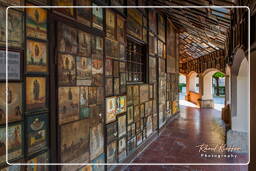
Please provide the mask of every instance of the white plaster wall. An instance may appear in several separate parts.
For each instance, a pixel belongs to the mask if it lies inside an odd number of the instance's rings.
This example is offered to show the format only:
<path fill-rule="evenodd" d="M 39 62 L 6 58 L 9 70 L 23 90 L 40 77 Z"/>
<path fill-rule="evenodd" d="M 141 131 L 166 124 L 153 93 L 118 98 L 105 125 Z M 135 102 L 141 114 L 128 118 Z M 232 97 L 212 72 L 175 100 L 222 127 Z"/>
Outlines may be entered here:
<path fill-rule="evenodd" d="M 248 108 L 249 86 L 249 81 L 248 83 L 249 75 L 249 69 L 248 71 L 249 66 L 247 61 L 248 60 L 244 59 L 241 64 L 237 78 L 237 116 L 233 117 L 232 118 L 232 130 L 237 131 L 244 132 L 248 132 L 248 112 L 249 112 Z"/>
<path fill-rule="evenodd" d="M 212 92 L 212 78 L 213 74 L 217 71 L 213 71 L 208 73 L 203 77 L 203 93 L 202 100 L 209 100 L 213 99 Z"/>
<path fill-rule="evenodd" d="M 231 73 L 230 68 L 231 67 L 227 66 L 226 70 L 225 85 L 225 89 L 226 97 L 225 101 L 226 99 L 226 104 L 231 104 Z"/>
<path fill-rule="evenodd" d="M 189 81 L 189 91 L 191 91 L 195 92 L 196 90 L 196 75 L 198 74 L 194 73 L 190 76 Z"/>

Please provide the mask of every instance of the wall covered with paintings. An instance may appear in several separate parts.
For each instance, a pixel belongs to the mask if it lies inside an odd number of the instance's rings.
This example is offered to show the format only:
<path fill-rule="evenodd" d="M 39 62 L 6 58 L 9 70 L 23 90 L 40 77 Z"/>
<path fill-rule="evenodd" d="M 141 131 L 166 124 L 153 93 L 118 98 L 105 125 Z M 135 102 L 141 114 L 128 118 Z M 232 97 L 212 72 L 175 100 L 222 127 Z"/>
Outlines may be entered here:
<path fill-rule="evenodd" d="M 48 40 L 48 10 L 40 8 L 14 9 L 8 10 L 8 59 L 8 85 L 6 88 L 6 37 L 7 37 L 5 21 L 6 21 L 6 7 L 10 5 L 22 5 L 26 4 L 32 6 L 36 5 L 19 0 L 13 1 L 0 1 L 0 5 L 1 21 L 0 25 L 1 29 L 0 52 L 0 66 L 1 70 L 0 77 L 0 108 L 1 114 L 0 125 L 0 140 L 1 142 L 0 167 L 9 170 L 21 170 L 23 169 L 32 170 L 36 169 L 31 166 L 11 166 L 7 167 L 6 162 L 6 150 L 8 147 L 8 162 L 13 163 L 36 163 L 49 162 L 49 97 L 49 89 L 48 84 L 49 78 L 48 51 L 49 47 Z M 48 169 L 46 166 L 37 166 L 37 169 L 42 170 Z M 6 136 L 6 123 L 8 123 L 8 133 Z M 6 144 L 6 138 L 8 138 L 8 144 Z"/>
<path fill-rule="evenodd" d="M 151 9 L 126 9 L 80 8 L 65 8 L 47 9 L 37 8 L 38 5 L 47 5 L 47 0 L 10 1 L 12 4 L 0 0 L 1 5 L 0 12 L 0 27 L 1 31 L 0 40 L 0 126 L 0 137 L 1 145 L 0 168 L 8 167 L 5 163 L 5 138 L 9 138 L 8 150 L 9 154 L 9 161 L 16 163 L 43 163 L 47 162 L 70 163 L 110 163 L 127 162 L 128 157 L 133 155 L 139 148 L 159 131 L 171 117 L 179 112 L 178 97 L 178 77 L 177 34 L 175 28 L 167 17 L 159 11 Z M 48 1 L 48 5 L 64 6 L 76 5 L 80 6 L 117 5 L 145 5 L 146 1 L 132 2 L 133 1 L 99 0 L 54 0 Z M 76 170 L 111 170 L 115 167 L 107 166 L 76 165 L 70 166 L 26 166 L 20 169 L 36 170 L 61 170 L 65 171 Z M 20 9 L 13 9 L 9 11 L 8 40 L 8 97 L 6 102 L 5 71 L 5 41 L 6 37 L 5 28 L 5 7 L 14 4 L 34 6 L 34 8 Z M 8 108 L 8 136 L 5 135 L 6 115 L 6 103 Z"/>

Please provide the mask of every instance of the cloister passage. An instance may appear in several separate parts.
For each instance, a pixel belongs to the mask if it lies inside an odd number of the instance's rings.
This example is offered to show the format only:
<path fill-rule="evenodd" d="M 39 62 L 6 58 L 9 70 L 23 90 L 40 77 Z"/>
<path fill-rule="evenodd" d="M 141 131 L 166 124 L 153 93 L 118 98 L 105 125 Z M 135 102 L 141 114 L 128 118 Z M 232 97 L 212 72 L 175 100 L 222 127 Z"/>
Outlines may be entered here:
<path fill-rule="evenodd" d="M 214 68 L 209 68 L 211 69 L 208 69 L 202 73 L 197 73 L 193 71 L 187 75 L 186 76 L 186 80 L 188 83 L 186 86 L 186 99 L 199 106 L 199 107 L 206 108 L 212 108 L 217 107 L 215 108 L 221 111 L 221 108 L 224 107 L 225 101 L 225 74 Z M 218 76 L 220 75 L 221 77 Z M 183 92 L 184 94 L 184 89 Z"/>
<path fill-rule="evenodd" d="M 0 170 L 37 171 L 176 171 L 247 171 L 247 161 L 256 161 L 253 157 L 249 158 L 249 153 L 256 153 L 256 148 L 249 147 L 249 140 L 253 140 L 251 144 L 256 145 L 256 135 L 248 136 L 252 131 L 256 132 L 256 93 L 255 89 L 256 85 L 256 0 L 0 0 Z M 23 163 L 27 166 L 11 166 L 6 163 L 6 155 L 9 163 Z M 8 6 L 23 6 L 27 9 L 13 8 L 6 11 Z M 160 166 L 143 166 L 143 164 L 153 165 L 156 163 Z M 48 166 L 37 163 L 53 163 Z M 185 163 L 196 164 L 183 166 Z M 216 166 L 220 163 L 227 166 Z M 167 166 L 170 162 L 173 166 Z M 176 162 L 181 166 L 175 166 Z"/>

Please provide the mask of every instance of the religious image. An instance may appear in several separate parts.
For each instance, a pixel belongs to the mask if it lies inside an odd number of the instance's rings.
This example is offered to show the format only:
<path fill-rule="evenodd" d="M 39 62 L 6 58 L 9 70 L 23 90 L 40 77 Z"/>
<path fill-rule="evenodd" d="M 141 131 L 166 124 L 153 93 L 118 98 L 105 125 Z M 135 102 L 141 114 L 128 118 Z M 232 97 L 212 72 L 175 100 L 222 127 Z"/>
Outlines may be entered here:
<path fill-rule="evenodd" d="M 154 98 L 154 85 L 150 85 L 148 86 L 149 90 L 149 98 L 152 99 Z"/>
<path fill-rule="evenodd" d="M 8 83 L 8 87 L 7 92 L 8 92 L 7 97 L 7 102 L 6 99 L 6 84 L 4 83 L 0 83 L 0 124 L 6 123 L 6 103 L 8 106 L 8 122 L 10 122 L 17 121 L 22 119 L 22 87 L 21 83 Z"/>
<path fill-rule="evenodd" d="M 127 141 L 127 149 L 128 153 L 130 153 L 135 149 L 136 145 L 136 137 L 132 138 L 131 140 Z"/>
<path fill-rule="evenodd" d="M 111 59 L 106 59 L 105 62 L 105 75 L 108 76 L 112 76 L 113 72 L 113 64 Z"/>
<path fill-rule="evenodd" d="M 92 159 L 92 163 L 105 163 L 105 156 L 106 155 L 102 154 L 93 160 Z M 104 165 L 93 165 L 92 168 L 93 171 L 104 171 Z"/>
<path fill-rule="evenodd" d="M 136 121 L 140 120 L 140 105 L 136 105 L 135 107 L 134 105 L 134 121 Z"/>
<path fill-rule="evenodd" d="M 120 86 L 125 86 L 126 84 L 126 73 L 120 73 Z"/>
<path fill-rule="evenodd" d="M 126 156 L 126 137 L 124 137 L 118 140 L 118 161 L 120 162 L 124 160 Z"/>
<path fill-rule="evenodd" d="M 133 104 L 133 86 L 129 85 L 128 87 L 127 85 L 127 105 L 129 105 Z"/>
<path fill-rule="evenodd" d="M 105 88 L 106 92 L 105 90 L 106 96 L 110 96 L 113 95 L 113 78 L 106 78 L 105 81 Z"/>
<path fill-rule="evenodd" d="M 142 133 L 139 133 L 139 135 L 138 133 L 136 137 L 137 141 L 137 146 L 139 146 L 142 142 Z"/>
<path fill-rule="evenodd" d="M 85 118 L 89 118 L 90 117 L 91 109 L 89 107 L 89 101 L 88 92 L 89 90 L 88 89 L 90 88 L 86 87 L 80 87 L 79 90 L 80 88 L 80 93 L 79 91 L 80 97 L 80 101 L 79 105 L 80 109 L 79 107 L 80 111 L 80 117 L 81 119 Z"/>
<path fill-rule="evenodd" d="M 152 57 L 149 57 L 149 79 L 150 83 L 156 82 L 157 77 L 156 76 L 156 71 L 157 73 L 156 66 L 156 58 Z"/>
<path fill-rule="evenodd" d="M 127 33 L 139 39 L 142 39 L 142 14 L 136 9 L 128 8 L 130 9 L 127 9 L 128 16 L 127 21 Z"/>
<path fill-rule="evenodd" d="M 89 158 L 89 121 L 85 119 L 86 120 L 81 120 L 67 124 L 61 126 L 60 132 L 61 136 L 61 162 L 64 163 L 77 163 L 88 162 Z"/>
<path fill-rule="evenodd" d="M 119 114 L 125 112 L 126 112 L 126 96 L 120 96 L 116 98 L 116 113 Z"/>
<path fill-rule="evenodd" d="M 165 52 L 165 47 L 163 42 L 159 40 L 158 43 L 158 56 L 162 58 L 165 58 L 166 57 Z"/>
<path fill-rule="evenodd" d="M 31 159 L 27 161 L 27 163 L 32 164 L 49 163 L 49 156 L 48 152 L 46 152 L 44 153 L 39 155 L 34 158 Z M 49 166 L 45 165 L 27 165 L 26 167 L 27 171 L 38 171 L 40 170 L 47 171 L 49 170 Z"/>
<path fill-rule="evenodd" d="M 118 53 L 119 55 L 119 43 L 116 41 L 109 39 L 105 39 L 105 51 L 106 57 L 111 58 L 119 58 Z"/>
<path fill-rule="evenodd" d="M 28 117 L 26 125 L 27 125 L 26 131 L 27 135 L 27 144 L 28 148 L 27 151 L 29 155 L 33 154 L 46 148 L 47 146 L 47 130 L 48 120 L 47 115 L 43 114 L 44 115 L 39 115 Z"/>
<path fill-rule="evenodd" d="M 155 38 L 153 34 L 151 33 L 149 33 L 149 44 L 148 42 L 149 46 L 149 54 L 151 55 L 155 55 L 155 45 L 156 41 L 155 43 Z"/>
<path fill-rule="evenodd" d="M 124 6 L 125 4 L 124 5 L 124 0 L 111 0 L 111 5 L 114 6 Z M 121 13 L 124 14 L 124 12 L 125 8 L 114 8 L 117 10 Z"/>
<path fill-rule="evenodd" d="M 59 100 L 58 108 L 59 122 L 60 125 L 66 123 L 79 119 L 79 87 L 59 87 L 58 96 L 59 96 L 58 100 Z"/>
<path fill-rule="evenodd" d="M 18 165 L 9 165 L 6 167 L 1 169 L 1 171 L 24 171 L 24 166 Z M 23 161 L 21 160 L 19 161 L 15 161 L 15 163 L 23 163 Z"/>
<path fill-rule="evenodd" d="M 78 21 L 90 27 L 91 25 L 91 14 L 92 8 L 77 8 L 77 17 Z M 78 6 L 91 6 L 91 0 L 78 0 L 76 1 L 77 5 Z"/>
<path fill-rule="evenodd" d="M 120 93 L 120 79 L 118 78 L 114 78 L 114 95 L 119 95 Z"/>
<path fill-rule="evenodd" d="M 93 59 L 92 62 L 92 74 L 95 75 L 99 74 L 103 74 L 103 62 L 104 61 L 100 60 Z"/>
<path fill-rule="evenodd" d="M 147 101 L 149 97 L 148 96 L 149 91 L 148 86 L 147 84 L 143 84 L 145 85 L 141 85 L 140 88 L 140 103 L 146 102 Z"/>
<path fill-rule="evenodd" d="M 126 115 L 121 115 L 123 116 L 118 117 L 118 137 L 122 137 L 122 136 L 126 135 Z"/>
<path fill-rule="evenodd" d="M 106 123 L 109 123 L 116 120 L 116 97 L 108 97 L 110 98 L 106 98 Z"/>
<path fill-rule="evenodd" d="M 148 31 L 144 28 L 143 29 L 143 41 L 146 42 L 147 42 Z"/>
<path fill-rule="evenodd" d="M 60 52 L 64 52 L 68 53 L 77 54 L 78 47 L 78 43 L 77 36 L 78 38 L 78 33 L 76 29 L 61 23 L 59 23 L 58 26 L 58 49 Z M 68 9 L 73 9 L 71 8 L 65 8 Z"/>
<path fill-rule="evenodd" d="M 25 1 L 21 0 L 7 0 L 9 1 L 4 0 L 0 0 L 0 2 L 6 5 L 16 6 L 20 6 L 24 4 L 22 3 Z"/>
<path fill-rule="evenodd" d="M 8 125 L 8 134 L 6 137 L 6 129 L 5 127 L 1 127 L 0 130 L 0 164 L 4 164 L 6 160 L 6 147 L 7 149 L 6 143 L 6 139 L 8 135 L 8 161 L 10 162 L 14 159 L 22 157 L 23 153 L 22 146 L 23 142 L 23 138 L 22 132 L 23 134 L 23 128 L 21 124 L 15 124 L 13 125 Z"/>
<path fill-rule="evenodd" d="M 165 59 L 159 58 L 159 75 L 164 76 L 165 76 L 166 68 L 166 64 Z"/>
<path fill-rule="evenodd" d="M 140 104 L 140 116 L 142 119 L 145 115 L 145 104 Z"/>
<path fill-rule="evenodd" d="M 27 111 L 32 110 L 36 110 L 44 108 L 46 108 L 46 78 L 44 77 L 26 77 L 26 109 Z"/>
<path fill-rule="evenodd" d="M 36 8 L 36 5 L 35 8 L 26 8 L 26 29 L 27 37 L 40 39 L 43 40 L 47 40 L 47 10 L 40 8 Z M 33 6 L 32 4 L 28 4 L 29 6 Z"/>
<path fill-rule="evenodd" d="M 119 61 L 115 60 L 113 60 L 113 76 L 115 77 L 119 77 Z"/>
<path fill-rule="evenodd" d="M 93 59 L 92 62 L 92 68 L 93 84 L 96 86 L 102 86 L 103 84 L 103 60 Z"/>
<path fill-rule="evenodd" d="M 127 123 L 129 124 L 133 122 L 134 120 L 134 110 L 133 106 L 128 106 L 127 109 Z"/>
<path fill-rule="evenodd" d="M 126 63 L 124 62 L 119 62 L 119 71 L 122 72 L 126 72 Z"/>
<path fill-rule="evenodd" d="M 107 162 L 110 163 L 116 163 L 117 161 L 117 145 L 116 141 L 113 141 L 113 142 L 107 145 Z"/>
<path fill-rule="evenodd" d="M 104 103 L 104 87 L 97 87 L 97 105 L 103 105 Z"/>
<path fill-rule="evenodd" d="M 118 129 L 117 126 L 117 122 L 113 122 L 111 123 L 110 123 L 106 125 L 107 133 L 107 143 L 109 143 L 113 141 L 114 140 L 116 140 L 117 136 Z"/>
<path fill-rule="evenodd" d="M 133 86 L 133 101 L 134 105 L 136 105 L 140 103 L 140 97 L 139 86 L 137 85 L 138 86 Z"/>
<path fill-rule="evenodd" d="M 92 21 L 93 19 L 93 27 L 100 30 L 103 30 L 103 8 L 93 8 L 92 10 L 93 16 Z M 93 3 L 93 6 L 97 6 L 97 5 Z"/>
<path fill-rule="evenodd" d="M 78 171 L 92 171 L 92 165 L 86 165 L 88 166 L 83 166 L 83 167 L 77 170 Z"/>
<path fill-rule="evenodd" d="M 147 131 L 146 130 L 147 134 L 147 137 L 150 136 L 151 132 L 152 134 L 152 116 L 148 116 L 147 119 L 146 125 Z"/>
<path fill-rule="evenodd" d="M 147 116 L 153 114 L 153 108 L 152 110 L 153 105 L 153 101 L 151 100 L 152 101 L 147 101 L 145 104 L 145 113 Z"/>
<path fill-rule="evenodd" d="M 27 48 L 26 63 L 27 63 L 26 67 L 27 72 L 46 72 L 48 71 L 47 66 L 47 47 L 47 43 L 38 41 L 30 40 L 28 38 L 27 43 Z"/>
<path fill-rule="evenodd" d="M 24 19 L 22 14 L 20 11 L 16 11 L 16 10 L 11 9 L 9 10 L 8 11 L 8 46 L 11 47 L 20 48 L 23 46 L 24 42 L 23 43 L 24 39 L 23 33 L 24 35 L 23 23 Z M 4 7 L 0 7 L 0 33 L 1 31 L 0 38 L 0 45 L 4 47 L 6 47 L 6 10 Z"/>
<path fill-rule="evenodd" d="M 117 40 L 120 42 L 125 43 L 125 21 L 119 14 L 117 17 Z"/>
<path fill-rule="evenodd" d="M 106 9 L 106 33 L 107 37 L 111 39 L 115 39 L 115 34 L 116 22 L 116 18 L 115 14 L 110 10 L 112 9 Z"/>
<path fill-rule="evenodd" d="M 80 103 L 79 104 L 80 108 L 83 107 L 88 107 L 89 105 L 89 101 L 88 92 L 89 90 L 88 89 L 90 88 L 86 87 L 80 87 L 79 89 L 80 99 Z"/>
<path fill-rule="evenodd" d="M 104 42 L 102 37 L 96 36 L 92 36 L 92 58 L 95 59 L 101 59 L 102 61 L 103 57 L 103 43 L 104 45 L 103 41 Z"/>
<path fill-rule="evenodd" d="M 75 73 L 76 67 L 75 60 L 74 56 L 67 54 L 59 54 L 58 59 L 58 81 L 59 85 L 75 85 L 76 81 L 76 71 Z M 87 60 L 85 58 L 81 64 L 79 60 L 78 64 L 77 66 L 79 67 L 78 72 L 79 79 L 81 77 L 81 73 L 83 75 L 85 75 L 84 71 L 80 66 L 82 65 L 83 68 L 87 67 L 89 61 L 85 61 Z M 89 72 L 90 71 L 85 72 L 88 74 Z M 83 72 L 80 71 L 82 70 Z"/>
<path fill-rule="evenodd" d="M 163 41 L 165 41 L 165 20 L 163 16 L 162 15 L 158 15 L 158 22 L 159 20 L 158 25 L 158 31 L 159 33 L 158 34 L 159 38 Z"/>
<path fill-rule="evenodd" d="M 103 128 L 102 124 L 99 124 L 91 128 L 90 129 L 90 158 L 91 160 L 96 159 L 102 152 L 103 154 L 104 148 L 104 143 Z"/>
<path fill-rule="evenodd" d="M 79 51 L 79 55 L 82 56 L 87 57 L 91 57 L 91 35 L 89 33 L 82 31 L 78 31 L 78 35 Z"/>
<path fill-rule="evenodd" d="M 82 57 L 78 57 L 77 55 L 76 60 L 76 81 L 77 85 L 91 85 L 92 73 L 91 58 Z"/>
<path fill-rule="evenodd" d="M 97 102 L 97 87 L 89 87 L 88 95 L 89 101 L 89 105 L 95 105 Z"/>
<path fill-rule="evenodd" d="M 74 4 L 73 0 L 53 0 L 53 5 L 58 6 L 74 6 Z M 55 8 L 57 9 L 53 9 L 67 16 L 73 17 L 74 15 L 74 8 Z"/>
<path fill-rule="evenodd" d="M 147 18 L 150 18 L 149 23 L 149 27 L 152 32 L 156 33 L 157 27 L 156 29 L 157 25 L 156 22 L 157 24 L 156 17 L 156 12 L 153 10 L 149 10 L 149 17 Z"/>
<path fill-rule="evenodd" d="M 125 55 L 126 51 L 125 50 L 125 46 L 124 45 L 120 43 L 119 46 L 119 57 L 121 60 L 125 60 Z"/>

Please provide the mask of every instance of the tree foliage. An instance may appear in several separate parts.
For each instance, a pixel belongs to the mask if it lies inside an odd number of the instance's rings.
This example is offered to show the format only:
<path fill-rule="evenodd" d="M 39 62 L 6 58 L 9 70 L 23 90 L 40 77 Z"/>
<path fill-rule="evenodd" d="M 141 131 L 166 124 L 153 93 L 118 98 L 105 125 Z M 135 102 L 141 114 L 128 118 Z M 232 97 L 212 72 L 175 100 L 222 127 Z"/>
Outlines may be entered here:
<path fill-rule="evenodd" d="M 220 72 L 217 72 L 212 76 L 216 78 L 222 78 L 226 76 L 224 74 Z"/>

